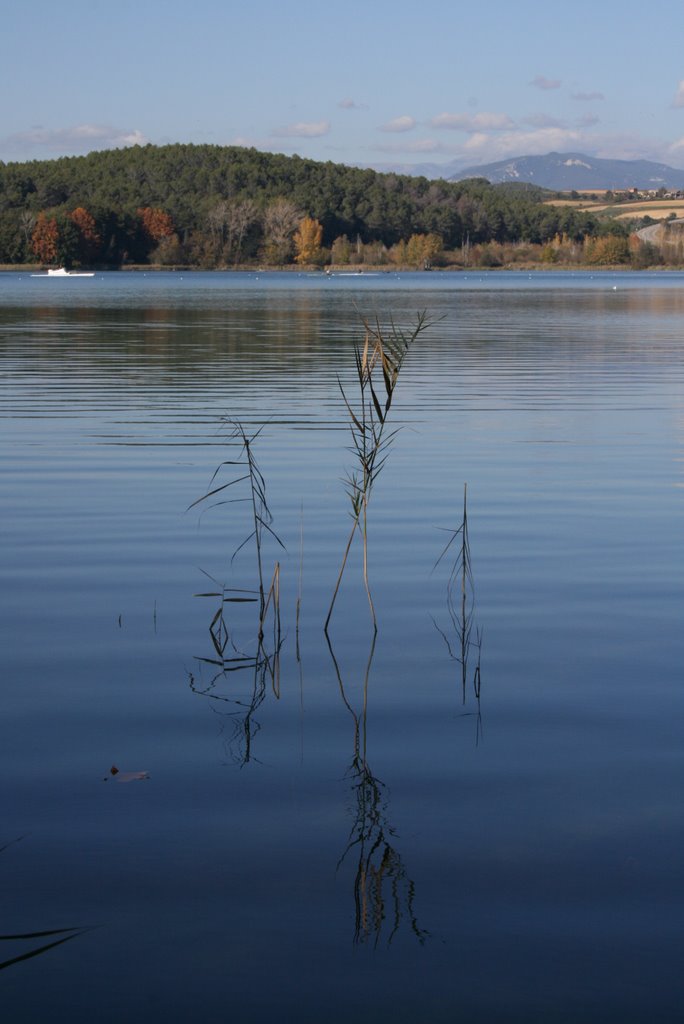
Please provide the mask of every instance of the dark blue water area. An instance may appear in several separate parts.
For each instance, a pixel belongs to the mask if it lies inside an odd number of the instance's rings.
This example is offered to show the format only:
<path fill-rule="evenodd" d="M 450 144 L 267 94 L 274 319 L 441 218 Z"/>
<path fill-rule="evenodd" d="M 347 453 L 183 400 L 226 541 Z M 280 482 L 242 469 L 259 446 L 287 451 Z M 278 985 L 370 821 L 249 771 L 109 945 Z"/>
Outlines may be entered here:
<path fill-rule="evenodd" d="M 1 1006 L 11 1021 L 380 1021 L 671 1022 L 681 1017 L 682 846 L 684 602 L 684 280 L 680 274 L 421 274 L 330 278 L 293 274 L 120 274 L 59 281 L 0 274 L 0 631 L 3 659 L 0 693 Z M 391 411 L 398 431 L 368 507 L 368 574 L 379 625 L 374 638 L 356 538 L 326 639 L 323 627 L 351 523 L 343 480 L 351 467 L 349 419 L 339 388 L 354 396 L 354 343 L 364 336 L 359 314 L 407 325 L 421 308 L 434 320 L 407 356 Z M 246 502 L 189 507 L 212 487 L 216 465 L 237 455 L 228 418 L 261 433 L 254 443 L 282 548 L 269 535 L 263 545 L 266 578 L 280 561 L 282 646 L 275 660 L 271 618 L 258 667 L 254 604 L 227 605 L 230 642 L 221 661 L 208 631 L 219 599 L 195 594 L 255 586 L 255 556 L 249 544 L 232 556 L 251 528 Z M 462 647 L 459 547 L 463 505 L 466 484 L 471 573 L 464 582 L 471 643 Z M 246 497 L 239 483 L 220 496 Z"/>

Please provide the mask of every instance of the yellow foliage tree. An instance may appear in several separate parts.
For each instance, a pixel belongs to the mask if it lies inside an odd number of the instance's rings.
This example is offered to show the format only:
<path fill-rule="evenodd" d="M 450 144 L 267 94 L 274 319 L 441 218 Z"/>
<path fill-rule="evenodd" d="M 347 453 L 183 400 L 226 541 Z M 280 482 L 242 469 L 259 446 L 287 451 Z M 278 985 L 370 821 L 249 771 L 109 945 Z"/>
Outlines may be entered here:
<path fill-rule="evenodd" d="M 594 265 L 611 265 L 629 262 L 630 254 L 628 240 L 621 236 L 609 235 L 591 239 L 588 248 L 588 253 L 585 249 L 585 257 L 587 262 Z"/>
<path fill-rule="evenodd" d="M 409 264 L 425 269 L 429 268 L 434 260 L 441 251 L 443 246 L 443 239 L 433 232 L 428 234 L 413 234 L 407 243 L 405 253 L 406 260 Z"/>
<path fill-rule="evenodd" d="M 444 243 L 442 237 L 435 233 L 430 233 L 424 236 L 423 251 L 424 266 L 427 268 L 431 266 L 434 261 L 442 251 Z"/>
<path fill-rule="evenodd" d="M 351 243 L 346 235 L 336 237 L 332 244 L 331 251 L 331 260 L 334 265 L 342 265 L 350 263 L 351 247 Z"/>
<path fill-rule="evenodd" d="M 392 263 L 400 266 L 407 263 L 407 246 L 405 240 L 400 240 L 392 246 L 389 251 L 389 257 Z"/>
<path fill-rule="evenodd" d="M 315 218 L 304 217 L 300 222 L 297 230 L 294 235 L 294 240 L 296 251 L 295 261 L 301 264 L 320 263 L 322 256 L 321 244 L 323 231 L 322 225 Z"/>

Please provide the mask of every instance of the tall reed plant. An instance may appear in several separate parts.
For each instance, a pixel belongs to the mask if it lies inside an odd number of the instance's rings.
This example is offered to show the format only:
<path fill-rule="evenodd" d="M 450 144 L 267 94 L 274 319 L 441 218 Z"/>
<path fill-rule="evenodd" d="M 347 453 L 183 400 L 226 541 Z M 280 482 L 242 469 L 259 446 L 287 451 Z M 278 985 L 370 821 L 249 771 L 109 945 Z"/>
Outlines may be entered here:
<path fill-rule="evenodd" d="M 276 563 L 270 587 L 266 590 L 264 579 L 263 558 L 264 532 L 269 534 L 283 550 L 284 545 L 272 527 L 273 518 L 267 502 L 265 479 L 254 454 L 254 443 L 262 432 L 263 426 L 250 435 L 239 421 L 227 419 L 223 422 L 230 428 L 228 443 L 238 447 L 237 458 L 221 462 L 211 478 L 209 490 L 189 506 L 189 510 L 221 495 L 220 499 L 212 502 L 212 507 L 228 504 L 246 503 L 249 508 L 250 531 L 235 550 L 231 558 L 231 565 L 242 549 L 253 542 L 258 588 L 254 590 L 229 590 L 223 586 L 221 591 L 197 596 L 218 596 L 222 600 L 211 626 L 212 638 L 222 654 L 227 641 L 227 631 L 224 615 L 224 605 L 233 602 L 254 602 L 259 604 L 259 643 L 263 642 L 265 618 L 270 605 L 273 609 L 275 630 L 279 640 L 280 628 L 280 610 L 279 599 L 280 565 Z M 225 496 L 226 490 L 242 483 L 248 491 L 246 496 L 231 498 Z M 212 486 L 228 466 L 233 478 L 215 487 Z"/>
<path fill-rule="evenodd" d="M 357 390 L 354 398 L 338 378 L 338 383 L 348 415 L 351 438 L 350 450 L 355 458 L 355 464 L 344 480 L 351 507 L 352 524 L 324 627 L 327 633 L 355 534 L 360 533 L 363 550 L 363 578 L 374 629 L 377 632 L 377 619 L 370 589 L 368 573 L 368 507 L 374 485 L 384 465 L 398 430 L 388 429 L 387 423 L 402 367 L 411 347 L 420 334 L 431 324 L 424 311 L 418 315 L 416 323 L 411 331 L 405 333 L 391 321 L 388 328 L 383 328 L 377 319 L 374 324 L 363 318 L 364 336 L 363 346 L 354 348 Z"/>

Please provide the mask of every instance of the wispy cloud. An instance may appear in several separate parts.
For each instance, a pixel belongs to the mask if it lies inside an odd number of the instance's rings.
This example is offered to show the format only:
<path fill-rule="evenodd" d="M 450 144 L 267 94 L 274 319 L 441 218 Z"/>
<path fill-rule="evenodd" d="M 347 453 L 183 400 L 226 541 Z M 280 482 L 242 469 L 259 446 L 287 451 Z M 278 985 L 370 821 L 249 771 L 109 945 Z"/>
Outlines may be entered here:
<path fill-rule="evenodd" d="M 566 128 L 568 123 L 544 113 L 534 113 L 522 119 L 522 123 L 529 125 L 536 128 Z"/>
<path fill-rule="evenodd" d="M 672 102 L 672 106 L 678 108 L 684 107 L 684 80 L 680 80 L 677 90 Z"/>
<path fill-rule="evenodd" d="M 506 113 L 480 112 L 474 115 L 465 113 L 442 113 L 430 119 L 429 123 L 433 128 L 455 130 L 471 133 L 483 131 L 501 131 L 513 128 L 514 122 Z"/>
<path fill-rule="evenodd" d="M 558 89 L 562 84 L 561 80 L 555 79 L 551 79 L 541 75 L 537 75 L 529 84 L 534 87 L 544 91 Z"/>
<path fill-rule="evenodd" d="M 227 144 L 241 147 L 252 148 L 259 148 L 264 145 L 263 141 L 258 139 L 245 136 L 237 135 Z"/>
<path fill-rule="evenodd" d="M 572 99 L 579 101 L 595 101 L 604 100 L 605 98 L 604 94 L 599 91 L 580 92 L 572 93 Z"/>
<path fill-rule="evenodd" d="M 18 152 L 27 153 L 39 151 L 67 155 L 80 155 L 98 149 L 105 149 L 143 145 L 149 141 L 143 133 L 136 129 L 122 129 L 100 124 L 82 124 L 58 129 L 48 129 L 38 125 L 26 131 L 15 133 L 0 140 L 0 148 L 11 153 Z"/>
<path fill-rule="evenodd" d="M 430 153 L 452 153 L 456 151 L 456 147 L 447 147 L 440 141 L 430 138 L 416 140 L 412 140 L 408 142 L 384 143 L 376 145 L 374 149 L 381 152 L 394 154 L 403 153 L 421 154 Z"/>
<path fill-rule="evenodd" d="M 576 125 L 580 128 L 586 128 L 591 127 L 599 123 L 601 119 L 597 115 L 591 114 L 586 114 L 577 120 Z"/>
<path fill-rule="evenodd" d="M 391 133 L 401 133 L 410 131 L 415 127 L 416 123 L 415 119 L 409 115 L 403 115 L 395 118 L 378 127 L 379 131 Z"/>
<path fill-rule="evenodd" d="M 342 109 L 349 110 L 364 110 L 368 109 L 368 104 L 361 102 L 357 102 L 352 98 L 348 97 L 339 101 L 337 105 Z"/>
<path fill-rule="evenodd" d="M 314 122 L 298 122 L 276 128 L 271 132 L 271 136 L 277 138 L 315 138 L 327 135 L 330 131 L 331 126 L 329 121 L 325 120 Z"/>

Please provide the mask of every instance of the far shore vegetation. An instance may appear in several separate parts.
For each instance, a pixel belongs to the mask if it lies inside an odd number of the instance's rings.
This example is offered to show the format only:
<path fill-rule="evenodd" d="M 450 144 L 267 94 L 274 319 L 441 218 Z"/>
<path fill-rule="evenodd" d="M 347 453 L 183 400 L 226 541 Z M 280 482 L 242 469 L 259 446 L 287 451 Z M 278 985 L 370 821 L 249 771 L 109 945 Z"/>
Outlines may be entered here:
<path fill-rule="evenodd" d="M 683 195 L 633 190 L 623 193 L 556 193 L 526 184 L 493 185 L 481 178 L 454 182 L 391 174 L 234 147 L 179 145 L 145 146 L 48 161 L 0 164 L 0 265 L 9 270 L 61 265 L 99 269 L 201 269 L 440 270 L 611 267 L 640 269 L 684 266 L 684 233 L 678 219 L 684 212 Z"/>

